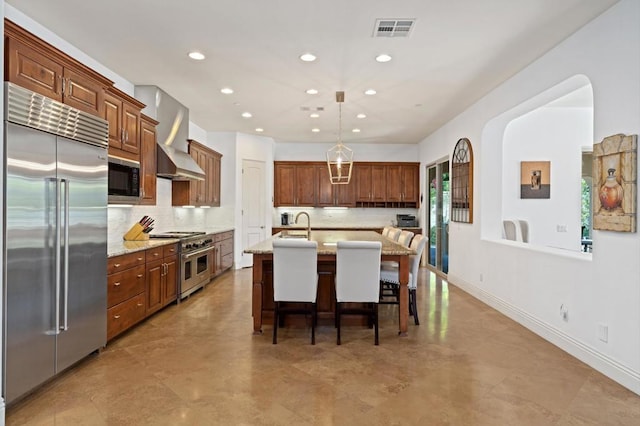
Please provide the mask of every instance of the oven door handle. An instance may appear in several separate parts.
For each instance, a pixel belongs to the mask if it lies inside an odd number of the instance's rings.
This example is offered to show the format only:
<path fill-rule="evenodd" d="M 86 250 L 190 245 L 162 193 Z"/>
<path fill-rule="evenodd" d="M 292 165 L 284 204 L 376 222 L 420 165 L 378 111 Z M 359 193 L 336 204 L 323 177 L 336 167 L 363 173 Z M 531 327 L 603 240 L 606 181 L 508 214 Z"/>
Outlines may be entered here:
<path fill-rule="evenodd" d="M 184 260 L 207 252 L 212 250 L 214 248 L 212 247 L 205 247 L 207 248 L 200 249 L 196 251 L 187 253 L 188 254 L 182 254 L 182 259 Z"/>

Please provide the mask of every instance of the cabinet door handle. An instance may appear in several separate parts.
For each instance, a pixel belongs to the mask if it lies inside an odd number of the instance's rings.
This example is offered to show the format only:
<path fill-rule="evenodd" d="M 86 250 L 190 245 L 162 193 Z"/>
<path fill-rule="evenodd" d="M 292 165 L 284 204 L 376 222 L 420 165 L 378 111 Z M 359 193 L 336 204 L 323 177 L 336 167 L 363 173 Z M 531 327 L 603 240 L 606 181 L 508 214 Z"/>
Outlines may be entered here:
<path fill-rule="evenodd" d="M 114 315 L 113 319 L 114 318 L 115 319 L 119 319 L 120 317 L 120 315 Z"/>
<path fill-rule="evenodd" d="M 116 287 L 120 286 L 121 284 L 121 282 L 115 282 L 114 285 Z"/>
<path fill-rule="evenodd" d="M 122 265 L 121 264 L 117 263 L 115 265 L 114 263 L 114 268 L 118 268 Z"/>
<path fill-rule="evenodd" d="M 155 252 L 157 253 L 153 253 L 154 258 L 155 257 L 159 256 L 159 253 Z"/>
<path fill-rule="evenodd" d="M 144 259 L 142 257 L 138 257 L 137 259 L 138 261 L 142 261 Z"/>
<path fill-rule="evenodd" d="M 127 143 L 129 140 L 129 135 L 128 130 L 125 130 L 125 139 Z"/>
<path fill-rule="evenodd" d="M 141 307 L 144 305 L 141 303 L 137 303 L 137 307 Z"/>
<path fill-rule="evenodd" d="M 143 276 L 143 274 L 139 274 L 138 273 L 137 278 L 142 278 Z"/>
<path fill-rule="evenodd" d="M 64 95 L 65 91 L 65 81 L 62 75 L 60 75 L 60 80 L 61 94 Z"/>

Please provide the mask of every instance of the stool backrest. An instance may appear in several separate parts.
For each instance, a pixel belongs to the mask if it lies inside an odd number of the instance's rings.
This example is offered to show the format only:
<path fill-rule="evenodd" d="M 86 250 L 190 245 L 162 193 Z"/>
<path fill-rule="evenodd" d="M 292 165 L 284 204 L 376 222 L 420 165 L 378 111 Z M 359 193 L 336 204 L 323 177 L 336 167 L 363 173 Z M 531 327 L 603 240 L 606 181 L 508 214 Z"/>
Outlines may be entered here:
<path fill-rule="evenodd" d="M 317 295 L 317 284 L 318 280 L 317 269 L 317 242 L 303 239 L 273 239 L 273 279 L 274 301 L 286 301 L 315 302 Z"/>
<path fill-rule="evenodd" d="M 380 279 L 381 241 L 338 241 L 337 245 L 335 286 L 336 290 L 336 301 L 341 302 L 356 302 L 375 303 L 379 302 Z"/>

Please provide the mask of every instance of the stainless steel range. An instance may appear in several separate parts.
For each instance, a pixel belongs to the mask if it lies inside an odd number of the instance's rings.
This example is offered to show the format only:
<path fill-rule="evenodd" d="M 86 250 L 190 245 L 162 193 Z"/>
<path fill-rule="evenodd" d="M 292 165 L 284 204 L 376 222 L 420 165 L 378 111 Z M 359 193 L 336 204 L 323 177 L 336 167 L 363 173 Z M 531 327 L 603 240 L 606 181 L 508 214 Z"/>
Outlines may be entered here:
<path fill-rule="evenodd" d="M 195 291 L 201 288 L 210 281 L 211 275 L 211 262 L 213 258 L 213 240 L 210 236 L 206 236 L 204 232 L 187 232 L 173 231 L 159 234 L 153 234 L 149 236 L 152 238 L 176 238 L 180 239 L 180 246 L 179 255 L 181 260 L 179 272 L 180 276 L 178 293 L 180 299 L 185 298 Z"/>

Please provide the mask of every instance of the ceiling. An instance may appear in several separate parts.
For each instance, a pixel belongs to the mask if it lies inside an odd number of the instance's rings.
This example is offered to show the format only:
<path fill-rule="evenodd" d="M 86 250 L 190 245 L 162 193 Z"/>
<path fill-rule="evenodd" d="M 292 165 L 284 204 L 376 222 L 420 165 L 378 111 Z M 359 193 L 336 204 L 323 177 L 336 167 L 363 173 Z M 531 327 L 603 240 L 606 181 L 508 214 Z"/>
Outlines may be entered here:
<path fill-rule="evenodd" d="M 334 92 L 345 91 L 341 117 L 343 141 L 351 143 L 417 143 L 501 83 L 612 5 L 618 0 L 286 0 L 192 0 L 185 1 L 125 0 L 91 1 L 82 0 L 9 0 L 5 1 L 134 84 L 157 85 L 189 108 L 191 121 L 207 131 L 234 131 L 271 137 L 280 142 L 334 142 L 339 132 L 339 111 Z M 416 19 L 408 37 L 373 37 L 375 22 L 379 19 Z M 207 55 L 204 61 L 193 61 L 186 54 L 195 49 Z M 317 56 L 316 62 L 302 62 L 298 56 L 309 51 Z M 374 58 L 382 52 L 394 58 L 388 63 L 377 63 Z M 226 96 L 219 90 L 229 86 L 235 93 Z M 372 97 L 362 93 L 371 87 L 378 92 Z M 310 87 L 320 91 L 315 96 L 304 93 Z M 309 114 L 320 107 L 319 118 L 311 118 Z M 252 118 L 242 118 L 242 112 L 251 112 Z M 355 118 L 361 112 L 366 118 Z"/>

